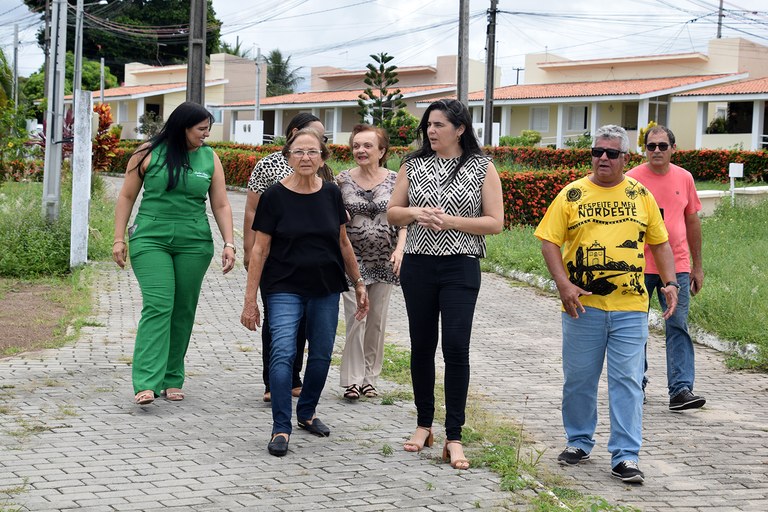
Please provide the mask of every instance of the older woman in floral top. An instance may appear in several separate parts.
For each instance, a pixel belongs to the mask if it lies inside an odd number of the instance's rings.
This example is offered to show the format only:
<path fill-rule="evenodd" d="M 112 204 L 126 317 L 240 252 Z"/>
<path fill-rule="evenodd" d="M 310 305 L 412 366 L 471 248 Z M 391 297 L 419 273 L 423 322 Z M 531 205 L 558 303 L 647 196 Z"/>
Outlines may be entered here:
<path fill-rule="evenodd" d="M 383 167 L 389 147 L 389 140 L 385 130 L 362 124 L 354 127 L 350 137 L 350 146 L 357 166 L 338 175 L 336 181 L 341 190 L 344 204 L 350 218 L 347 228 L 347 233 L 355 253 L 368 294 L 370 307 L 368 314 L 363 320 L 355 320 L 355 314 L 357 309 L 354 292 L 343 293 L 346 322 L 346 341 L 343 353 L 340 374 L 340 385 L 345 388 L 344 397 L 350 400 L 357 400 L 362 394 L 370 398 L 378 395 L 375 385 L 382 368 L 385 328 L 389 303 L 393 285 L 399 285 L 398 275 L 405 242 L 405 227 L 401 230 L 387 223 L 387 206 L 398 174 Z"/>

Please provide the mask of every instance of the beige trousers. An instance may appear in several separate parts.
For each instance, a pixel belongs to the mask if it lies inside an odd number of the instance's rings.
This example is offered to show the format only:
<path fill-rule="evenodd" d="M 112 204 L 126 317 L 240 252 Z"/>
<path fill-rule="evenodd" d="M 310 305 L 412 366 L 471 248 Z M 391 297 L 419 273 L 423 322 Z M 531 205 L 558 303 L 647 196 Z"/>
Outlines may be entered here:
<path fill-rule="evenodd" d="M 362 387 L 368 383 L 375 387 L 377 379 L 381 372 L 384 352 L 384 340 L 387 316 L 391 293 L 394 285 L 385 283 L 375 283 L 367 286 L 369 305 L 369 311 L 365 318 L 360 321 L 356 320 L 354 316 L 357 310 L 356 299 L 354 290 L 342 293 L 346 323 L 346 338 L 340 371 L 340 383 L 343 388 L 354 384 Z"/>

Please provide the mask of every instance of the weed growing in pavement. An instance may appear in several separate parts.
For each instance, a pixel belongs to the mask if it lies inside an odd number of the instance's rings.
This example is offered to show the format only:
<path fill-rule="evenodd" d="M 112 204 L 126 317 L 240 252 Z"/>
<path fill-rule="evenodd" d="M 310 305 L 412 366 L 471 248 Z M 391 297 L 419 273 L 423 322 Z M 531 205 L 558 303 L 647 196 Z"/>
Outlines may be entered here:
<path fill-rule="evenodd" d="M 394 452 L 393 448 L 389 445 L 388 444 L 384 444 L 382 448 L 381 453 L 385 456 L 391 456 Z"/>
<path fill-rule="evenodd" d="M 65 417 L 73 417 L 78 415 L 76 410 L 73 406 L 66 404 L 60 404 L 58 407 L 58 413 L 55 419 L 62 419 Z"/>
<path fill-rule="evenodd" d="M 0 488 L 0 496 L 4 495 L 8 497 L 0 499 L 0 512 L 20 512 L 25 509 L 9 501 L 16 495 L 28 492 L 28 478 L 24 476 L 22 485 L 13 486 L 15 487 Z"/>
<path fill-rule="evenodd" d="M 466 418 L 469 420 L 462 430 L 462 440 L 465 446 L 465 453 L 470 460 L 473 467 L 485 466 L 501 476 L 501 489 L 512 491 L 536 487 L 537 497 L 532 499 L 537 511 L 562 510 L 564 504 L 566 509 L 577 510 L 627 512 L 632 509 L 613 507 L 600 497 L 585 497 L 577 492 L 573 501 L 563 498 L 557 499 L 554 489 L 547 489 L 547 485 L 554 486 L 557 479 L 539 473 L 537 468 L 545 451 L 531 447 L 526 454 L 525 450 L 527 443 L 524 438 L 524 424 L 514 424 L 481 407 L 488 400 L 484 397 L 475 396 L 470 392 L 467 402 Z M 407 369 L 407 383 L 410 383 L 409 363 L 410 355 L 408 350 L 392 345 L 385 345 L 385 367 L 389 362 L 392 377 L 386 376 L 382 372 L 382 377 L 388 380 L 401 379 L 399 383 L 404 384 L 404 368 Z M 444 423 L 445 404 L 443 387 L 439 384 L 435 385 L 435 426 Z M 382 404 L 388 401 L 385 393 L 382 397 Z M 543 484 L 537 484 L 536 478 L 544 480 Z"/>

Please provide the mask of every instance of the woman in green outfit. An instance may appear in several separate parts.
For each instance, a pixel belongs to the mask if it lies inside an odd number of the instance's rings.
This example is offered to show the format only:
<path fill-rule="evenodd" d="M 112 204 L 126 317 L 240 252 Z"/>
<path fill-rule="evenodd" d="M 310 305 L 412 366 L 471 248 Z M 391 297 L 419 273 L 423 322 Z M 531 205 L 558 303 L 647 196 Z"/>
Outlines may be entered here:
<path fill-rule="evenodd" d="M 206 109 L 195 103 L 185 101 L 174 110 L 159 133 L 136 150 L 128 162 L 123 185 L 116 205 L 113 259 L 123 269 L 129 249 L 132 268 L 142 291 L 143 307 L 135 341 L 132 374 L 136 404 L 151 404 L 157 396 L 164 393 L 169 401 L 183 400 L 184 360 L 189 342 L 203 278 L 214 253 L 211 230 L 206 213 L 206 196 L 210 197 L 212 212 L 225 243 L 222 254 L 223 273 L 227 273 L 234 267 L 235 255 L 232 214 L 226 193 L 224 172 L 219 158 L 205 142 L 214 118 Z M 137 197 L 143 186 L 143 194 L 135 222 L 128 230 L 129 241 L 125 237 L 126 226 Z"/>

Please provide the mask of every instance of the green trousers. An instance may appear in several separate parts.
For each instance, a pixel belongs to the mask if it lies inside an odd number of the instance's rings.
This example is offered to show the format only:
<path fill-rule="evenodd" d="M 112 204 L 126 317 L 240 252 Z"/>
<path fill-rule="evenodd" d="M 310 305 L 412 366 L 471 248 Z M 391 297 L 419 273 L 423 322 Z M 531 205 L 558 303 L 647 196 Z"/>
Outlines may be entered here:
<path fill-rule="evenodd" d="M 190 338 L 203 279 L 213 255 L 213 247 L 210 228 L 207 218 L 192 220 L 164 219 L 139 214 L 130 241 L 130 255 L 132 267 L 141 289 L 143 305 L 134 347 L 132 374 L 134 393 L 144 390 L 153 390 L 157 396 L 162 389 L 183 387 L 185 374 L 184 361 Z"/>

